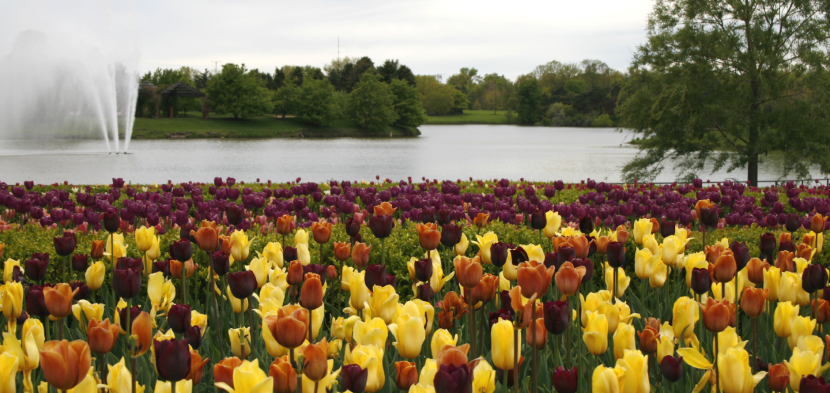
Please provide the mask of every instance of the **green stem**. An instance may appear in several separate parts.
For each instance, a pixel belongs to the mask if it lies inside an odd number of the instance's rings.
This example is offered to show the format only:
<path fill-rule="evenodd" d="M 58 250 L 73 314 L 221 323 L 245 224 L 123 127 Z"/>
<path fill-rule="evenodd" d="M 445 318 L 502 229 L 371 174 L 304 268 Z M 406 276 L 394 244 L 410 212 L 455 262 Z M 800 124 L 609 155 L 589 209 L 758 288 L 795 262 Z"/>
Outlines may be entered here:
<path fill-rule="evenodd" d="M 383 238 L 381 239 L 382 251 L 382 258 L 381 263 L 385 268 L 385 238 Z"/>

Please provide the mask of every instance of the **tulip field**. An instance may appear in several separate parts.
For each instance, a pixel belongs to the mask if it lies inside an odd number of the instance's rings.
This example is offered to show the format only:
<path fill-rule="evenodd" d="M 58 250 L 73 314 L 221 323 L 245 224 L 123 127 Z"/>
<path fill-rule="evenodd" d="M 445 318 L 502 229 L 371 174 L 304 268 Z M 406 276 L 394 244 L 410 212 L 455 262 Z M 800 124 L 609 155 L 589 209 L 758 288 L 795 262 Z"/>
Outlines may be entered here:
<path fill-rule="evenodd" d="M 493 180 L 382 180 L 370 182 L 239 182 L 231 178 L 202 183 L 135 185 L 116 178 L 110 185 L 0 184 L 0 260 L 4 260 L 0 325 L 4 326 L 0 362 L 0 393 L 13 392 L 205 392 L 258 393 L 397 392 L 427 393 L 720 392 L 830 392 L 830 362 L 828 253 L 823 253 L 823 232 L 830 229 L 830 186 L 786 183 L 762 188 L 737 183 L 609 184 L 588 180 L 578 183 Z"/>

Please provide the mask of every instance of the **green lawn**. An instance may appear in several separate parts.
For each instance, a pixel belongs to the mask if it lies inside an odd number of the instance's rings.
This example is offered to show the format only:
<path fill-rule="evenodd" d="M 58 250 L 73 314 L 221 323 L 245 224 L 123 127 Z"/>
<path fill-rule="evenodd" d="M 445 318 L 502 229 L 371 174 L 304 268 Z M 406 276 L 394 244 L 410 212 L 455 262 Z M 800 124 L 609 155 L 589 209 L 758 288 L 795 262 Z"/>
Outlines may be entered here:
<path fill-rule="evenodd" d="M 372 132 L 361 130 L 350 120 L 340 119 L 336 120 L 327 127 L 321 127 L 305 124 L 293 118 L 282 119 L 271 116 L 256 117 L 247 119 L 234 119 L 228 115 L 211 115 L 210 119 L 202 119 L 200 114 L 171 118 L 136 118 L 133 130 L 132 139 L 198 138 L 260 138 L 283 137 L 342 137 L 346 136 L 363 137 L 377 137 L 388 136 L 390 132 L 395 136 L 406 136 L 406 131 L 396 128 L 392 128 L 384 132 Z"/>
<path fill-rule="evenodd" d="M 504 114 L 507 111 L 499 110 L 495 113 L 491 110 L 465 110 L 463 114 L 459 115 L 433 116 L 428 116 L 427 124 L 508 124 L 507 119 Z"/>

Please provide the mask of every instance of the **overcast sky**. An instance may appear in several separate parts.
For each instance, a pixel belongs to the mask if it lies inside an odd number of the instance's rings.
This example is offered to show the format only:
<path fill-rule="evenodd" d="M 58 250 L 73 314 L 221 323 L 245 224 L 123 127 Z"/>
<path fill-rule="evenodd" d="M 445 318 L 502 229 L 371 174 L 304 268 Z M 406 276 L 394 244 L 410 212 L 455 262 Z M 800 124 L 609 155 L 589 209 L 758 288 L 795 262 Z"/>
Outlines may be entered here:
<path fill-rule="evenodd" d="M 8 53 L 13 37 L 22 29 L 61 24 L 69 27 L 67 34 L 88 30 L 99 33 L 106 29 L 107 23 L 96 23 L 111 14 L 113 28 L 116 32 L 119 50 L 138 53 L 139 71 L 186 66 L 214 69 L 214 63 L 245 63 L 248 67 L 270 72 L 278 65 L 310 65 L 322 67 L 338 56 L 338 35 L 340 39 L 340 56 L 369 56 L 377 64 L 387 59 L 397 59 L 418 74 L 441 74 L 446 78 L 463 67 L 475 67 L 482 73 L 497 73 L 513 78 L 549 61 L 576 62 L 589 58 L 602 60 L 614 69 L 626 69 L 638 44 L 644 43 L 647 17 L 654 0 L 449 1 L 397 1 L 341 0 L 337 1 L 199 0 L 171 0 L 111 1 L 96 0 L 81 2 L 41 2 L 33 7 L 29 1 L 0 4 L 0 31 L 0 53 Z"/>

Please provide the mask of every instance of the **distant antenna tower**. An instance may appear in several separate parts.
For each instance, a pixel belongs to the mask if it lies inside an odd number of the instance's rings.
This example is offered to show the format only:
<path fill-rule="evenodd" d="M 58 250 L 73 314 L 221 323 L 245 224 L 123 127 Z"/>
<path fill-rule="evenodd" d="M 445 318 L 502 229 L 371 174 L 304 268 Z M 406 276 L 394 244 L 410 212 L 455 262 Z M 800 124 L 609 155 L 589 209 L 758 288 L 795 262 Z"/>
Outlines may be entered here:
<path fill-rule="evenodd" d="M 212 61 L 215 63 L 215 67 L 214 74 L 218 73 L 218 62 L 220 61 Z"/>
<path fill-rule="evenodd" d="M 338 46 L 337 48 L 338 60 L 338 64 L 340 60 L 339 41 L 339 37 L 338 35 L 337 42 Z"/>

